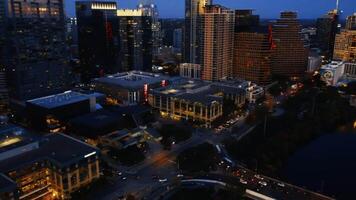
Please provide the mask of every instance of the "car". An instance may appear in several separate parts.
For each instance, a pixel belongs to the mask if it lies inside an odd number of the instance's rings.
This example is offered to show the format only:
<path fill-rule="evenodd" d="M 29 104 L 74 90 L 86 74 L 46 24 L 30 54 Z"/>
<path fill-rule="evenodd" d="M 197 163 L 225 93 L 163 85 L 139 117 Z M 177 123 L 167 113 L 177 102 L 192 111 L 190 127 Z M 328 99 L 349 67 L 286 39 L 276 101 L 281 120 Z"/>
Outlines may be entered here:
<path fill-rule="evenodd" d="M 177 178 L 181 178 L 185 176 L 183 174 L 179 174 L 178 173 Z"/>
<path fill-rule="evenodd" d="M 122 177 L 122 180 L 127 180 L 127 177 Z"/>
<path fill-rule="evenodd" d="M 248 184 L 247 181 L 241 178 L 240 179 L 240 183 L 245 184 L 245 185 Z"/>
<path fill-rule="evenodd" d="M 264 178 L 257 174 L 255 175 L 254 176 L 254 177 L 260 180 L 264 180 Z"/>
<path fill-rule="evenodd" d="M 267 186 L 267 183 L 264 181 L 259 181 L 258 183 L 263 186 Z"/>
<path fill-rule="evenodd" d="M 281 187 L 285 187 L 285 184 L 283 183 L 278 183 L 277 185 Z"/>
<path fill-rule="evenodd" d="M 168 179 L 166 178 L 162 179 L 157 180 L 161 183 L 164 183 L 168 181 Z"/>

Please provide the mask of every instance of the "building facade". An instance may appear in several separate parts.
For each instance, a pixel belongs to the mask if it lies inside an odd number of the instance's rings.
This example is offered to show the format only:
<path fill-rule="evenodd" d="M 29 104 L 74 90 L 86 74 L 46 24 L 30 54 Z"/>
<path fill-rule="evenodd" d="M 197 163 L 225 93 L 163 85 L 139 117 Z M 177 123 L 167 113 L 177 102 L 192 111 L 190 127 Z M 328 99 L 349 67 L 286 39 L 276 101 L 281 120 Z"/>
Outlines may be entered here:
<path fill-rule="evenodd" d="M 235 34 L 234 58 L 233 73 L 234 77 L 246 80 L 251 81 L 260 85 L 268 85 L 271 81 L 271 67 L 272 63 L 271 56 L 271 44 L 269 40 L 269 35 L 267 31 L 265 32 L 240 32 Z"/>
<path fill-rule="evenodd" d="M 159 54 L 159 50 L 162 45 L 161 22 L 160 24 L 159 18 L 159 14 L 158 10 L 157 5 L 153 4 L 153 1 L 147 1 L 141 0 L 141 2 L 137 7 L 138 10 L 142 10 L 144 16 L 151 18 L 151 22 L 152 42 L 152 54 L 153 56 L 157 56 Z"/>
<path fill-rule="evenodd" d="M 119 28 L 117 16 L 117 7 L 116 2 L 85 1 L 84 1 L 76 1 L 76 10 L 78 34 L 80 65 L 80 71 L 82 82 L 86 83 L 90 82 L 91 79 L 102 76 L 105 74 L 117 73 L 120 69 L 119 54 Z"/>
<path fill-rule="evenodd" d="M 8 90 L 7 86 L 6 73 L 5 68 L 0 68 L 0 115 L 9 113 L 8 112 L 9 106 L 9 101 Z"/>
<path fill-rule="evenodd" d="M 131 71 L 129 72 L 119 73 L 100 78 L 94 79 L 94 84 L 96 90 L 106 94 L 108 101 L 114 104 L 123 105 L 125 106 L 138 104 L 148 102 L 148 98 L 150 90 L 158 87 L 165 86 L 169 84 L 169 77 L 157 74 L 139 71 Z"/>
<path fill-rule="evenodd" d="M 199 57 L 199 63 L 202 67 L 202 79 L 208 81 L 218 81 L 230 77 L 232 72 L 233 58 L 234 25 L 235 21 L 235 15 L 234 11 L 226 8 L 219 5 L 208 5 L 203 8 L 203 13 L 199 17 L 199 45 L 198 49 Z"/>
<path fill-rule="evenodd" d="M 182 30 L 181 28 L 177 28 L 179 29 L 174 29 L 173 34 L 173 46 L 175 53 L 181 53 L 182 49 L 183 42 L 182 39 L 183 39 Z"/>
<path fill-rule="evenodd" d="M 272 55 L 272 75 L 285 77 L 290 78 L 299 78 L 303 76 L 305 72 L 307 67 L 308 57 L 308 49 L 305 45 L 301 35 L 301 26 L 297 18 L 297 13 L 293 12 L 282 12 L 280 18 L 273 25 L 273 30 L 272 34 L 275 47 L 273 48 Z"/>
<path fill-rule="evenodd" d="M 345 63 L 344 66 L 345 64 L 344 69 L 344 75 L 347 75 L 345 76 L 350 77 L 354 79 L 356 78 L 356 63 Z"/>
<path fill-rule="evenodd" d="M 198 64 L 187 63 L 183 63 L 179 65 L 180 76 L 182 77 L 192 79 L 200 79 L 201 77 L 201 66 Z"/>
<path fill-rule="evenodd" d="M 356 13 L 355 13 L 352 15 L 347 17 L 346 22 L 346 27 L 344 27 L 348 30 L 356 30 Z"/>
<path fill-rule="evenodd" d="M 126 72 L 134 70 L 147 71 L 152 71 L 152 51 L 153 47 L 152 30 L 152 17 L 144 15 L 143 10 L 137 9 L 123 9 L 117 11 L 117 15 L 119 19 L 120 31 L 120 49 L 121 71 Z"/>
<path fill-rule="evenodd" d="M 194 81 L 187 79 L 181 79 L 173 82 L 171 86 L 154 89 L 149 96 L 149 104 L 154 108 L 160 111 L 161 116 L 171 118 L 175 120 L 186 120 L 196 122 L 208 127 L 210 127 L 212 123 L 223 115 L 223 108 L 224 100 L 231 100 L 236 106 L 241 106 L 245 104 L 246 96 L 246 92 L 237 85 L 233 84 L 215 83 L 199 81 L 198 80 Z"/>
<path fill-rule="evenodd" d="M 272 51 L 271 36 L 270 32 L 268 28 L 259 26 L 259 15 L 253 15 L 252 10 L 235 10 L 235 28 L 233 68 L 233 77 L 251 81 L 258 84 L 265 85 L 271 82 L 271 61 Z"/>
<path fill-rule="evenodd" d="M 184 62 L 189 63 L 199 63 L 199 55 L 197 51 L 199 39 L 199 17 L 204 11 L 204 6 L 212 4 L 212 0 L 185 0 L 185 14 L 184 37 L 184 41 L 183 58 Z"/>
<path fill-rule="evenodd" d="M 339 60 L 347 62 L 356 62 L 356 30 L 343 30 L 338 34 L 336 36 L 334 54 L 334 60 Z"/>
<path fill-rule="evenodd" d="M 322 57 L 323 55 L 324 62 L 329 62 L 332 60 L 335 42 L 335 37 L 338 32 L 339 14 L 337 10 L 333 10 L 328 13 L 322 17 L 317 19 L 317 30 L 316 34 L 317 44 L 321 51 Z"/>
<path fill-rule="evenodd" d="M 4 159 L 0 159 L 0 176 L 4 177 L 8 180 L 14 183 L 16 188 L 14 192 L 7 192 L 8 196 L 12 193 L 12 199 L 70 199 L 72 193 L 96 180 L 100 177 L 99 154 L 99 150 L 80 141 L 63 134 L 48 135 L 37 138 L 24 130 L 21 130 L 5 127 L 6 130 L 1 129 L 1 133 L 0 140 L 3 144 L 0 150 L 2 155 L 9 155 Z M 10 145 L 6 145 L 9 138 L 14 142 Z M 31 148 L 27 147 L 32 144 Z"/>
<path fill-rule="evenodd" d="M 71 69 L 68 64 L 68 59 L 65 32 L 65 24 L 63 4 L 63 0 L 35 0 L 31 1 L 21 0 L 16 1 L 8 0 L 3 0 L 0 4 L 0 38 L 0 66 L 6 69 L 7 81 L 10 96 L 14 103 L 24 101 L 28 99 L 57 92 L 68 88 L 72 83 Z"/>

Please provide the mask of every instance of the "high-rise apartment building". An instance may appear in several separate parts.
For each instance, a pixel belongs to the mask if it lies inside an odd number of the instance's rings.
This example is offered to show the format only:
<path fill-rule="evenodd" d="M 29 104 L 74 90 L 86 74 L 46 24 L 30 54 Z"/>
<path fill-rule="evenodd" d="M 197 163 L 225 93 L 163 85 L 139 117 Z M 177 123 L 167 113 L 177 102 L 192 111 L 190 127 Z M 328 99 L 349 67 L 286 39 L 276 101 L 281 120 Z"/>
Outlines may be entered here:
<path fill-rule="evenodd" d="M 123 9 L 116 11 L 119 19 L 120 33 L 120 57 L 122 70 L 124 72 L 133 70 L 148 71 L 152 71 L 152 17 L 144 15 L 143 10 L 137 9 Z"/>
<path fill-rule="evenodd" d="M 137 9 L 142 10 L 144 16 L 147 16 L 151 18 L 152 44 L 152 53 L 155 57 L 156 56 L 159 54 L 159 50 L 162 45 L 161 22 L 160 24 L 159 17 L 159 13 L 157 7 L 153 2 L 153 0 L 141 0 L 141 3 L 138 5 Z"/>
<path fill-rule="evenodd" d="M 346 29 L 349 30 L 356 30 L 356 13 L 355 13 L 352 15 L 347 17 L 346 22 Z"/>
<path fill-rule="evenodd" d="M 343 30 L 338 34 L 336 36 L 334 54 L 334 58 L 335 60 L 339 60 L 347 62 L 355 62 L 356 64 L 356 30 Z"/>
<path fill-rule="evenodd" d="M 199 63 L 199 57 L 198 59 L 199 54 L 197 49 L 199 45 L 198 46 L 199 35 L 198 31 L 199 27 L 199 15 L 201 15 L 204 11 L 204 6 L 212 4 L 212 0 L 185 0 L 185 14 L 184 37 L 184 45 L 183 58 L 185 62 L 190 63 Z"/>
<path fill-rule="evenodd" d="M 63 0 L 34 0 L 30 1 L 24 0 L 2 0 L 0 3 L 0 35 L 1 39 L 0 62 L 1 67 L 6 69 L 7 82 L 11 98 L 13 103 L 22 102 L 25 100 L 57 92 L 66 89 L 72 82 L 71 75 L 71 71 L 68 64 L 67 50 L 65 36 L 65 25 L 63 4 Z"/>
<path fill-rule="evenodd" d="M 231 77 L 232 73 L 233 55 L 234 27 L 235 19 L 235 15 L 234 11 L 226 8 L 219 5 L 208 5 L 203 8 L 203 13 L 199 17 L 199 42 L 198 40 L 199 45 L 198 49 L 199 57 L 199 63 L 202 67 L 202 79 L 209 81 L 217 81 Z"/>
<path fill-rule="evenodd" d="M 272 75 L 281 76 L 291 78 L 298 78 L 303 76 L 306 70 L 308 61 L 308 49 L 304 43 L 301 34 L 301 26 L 297 18 L 297 13 L 293 12 L 282 12 L 280 18 L 273 25 L 273 29 L 272 34 L 275 47 L 272 52 Z"/>
<path fill-rule="evenodd" d="M 259 15 L 253 15 L 252 10 L 235 10 L 235 28 L 234 51 L 233 73 L 233 77 L 251 81 L 258 84 L 265 85 L 271 82 L 271 49 L 272 47 L 270 30 L 266 27 L 259 27 Z"/>
<path fill-rule="evenodd" d="M 76 4 L 76 11 L 77 19 L 80 65 L 80 71 L 82 82 L 90 82 L 91 79 L 102 76 L 105 74 L 110 74 L 118 72 L 120 70 L 119 53 L 119 29 L 117 15 L 117 6 L 116 2 L 86 1 L 78 1 Z"/>
<path fill-rule="evenodd" d="M 316 23 L 317 28 L 316 37 L 318 48 L 320 48 L 322 56 L 323 56 L 325 62 L 330 62 L 332 59 L 335 41 L 335 37 L 338 31 L 339 14 L 338 10 L 333 10 L 328 13 L 322 17 L 317 19 L 317 25 Z"/>

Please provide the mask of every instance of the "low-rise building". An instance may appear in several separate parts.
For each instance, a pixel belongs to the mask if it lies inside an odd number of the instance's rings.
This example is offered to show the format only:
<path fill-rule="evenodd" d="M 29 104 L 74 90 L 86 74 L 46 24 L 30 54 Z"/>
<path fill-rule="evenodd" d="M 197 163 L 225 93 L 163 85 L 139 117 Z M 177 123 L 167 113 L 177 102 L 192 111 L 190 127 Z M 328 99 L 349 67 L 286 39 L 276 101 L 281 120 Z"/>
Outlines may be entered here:
<path fill-rule="evenodd" d="M 96 110 L 101 108 L 101 106 L 97 104 L 99 99 L 105 98 L 103 94 L 91 92 L 66 91 L 66 92 L 53 95 L 30 100 L 26 102 L 26 107 L 28 118 L 32 126 L 37 129 L 44 131 L 57 132 L 65 130 L 65 122 L 70 119 L 81 115 L 96 111 Z"/>
<path fill-rule="evenodd" d="M 335 86 L 343 75 L 344 73 L 344 63 L 342 62 L 334 61 L 329 64 L 322 66 L 320 70 L 321 78 L 327 85 Z"/>
<path fill-rule="evenodd" d="M 147 102 L 150 89 L 156 88 L 158 87 L 167 85 L 169 77 L 163 75 L 150 73 L 146 72 L 136 71 L 131 71 L 129 72 L 121 73 L 110 75 L 105 77 L 99 78 L 93 80 L 96 90 L 107 95 L 107 99 L 113 104 L 126 105 L 132 105 L 140 103 Z"/>
<path fill-rule="evenodd" d="M 168 117 L 179 120 L 181 119 L 194 121 L 202 123 L 209 127 L 211 123 L 223 115 L 223 106 L 224 100 L 230 100 L 239 106 L 244 105 L 246 97 L 246 91 L 238 86 L 233 84 L 216 82 L 213 83 L 195 80 L 197 81 L 185 79 L 177 79 L 171 82 L 173 83 L 167 87 L 163 87 L 152 90 L 149 98 L 149 102 L 152 107 L 159 110 L 162 117 Z"/>
<path fill-rule="evenodd" d="M 0 134 L 0 149 L 2 156 L 2 160 L 0 160 L 0 194 L 2 198 L 5 194 L 8 198 L 4 199 L 37 199 L 41 198 L 62 199 L 69 199 L 71 194 L 82 187 L 87 185 L 100 177 L 99 154 L 99 150 L 85 143 L 63 134 L 53 134 L 37 137 L 29 132 L 20 128 L 15 129 L 13 126 L 0 127 L 2 131 Z"/>
<path fill-rule="evenodd" d="M 327 85 L 332 86 L 337 86 L 346 85 L 351 82 L 356 81 L 356 63 L 339 61 L 334 61 L 330 63 L 321 67 L 320 72 L 321 78 Z"/>
<path fill-rule="evenodd" d="M 70 133 L 83 138 L 97 140 L 101 136 L 103 136 L 113 132 L 113 131 L 127 129 L 132 129 L 138 127 L 132 115 L 124 113 L 111 111 L 103 109 L 102 110 L 84 115 L 75 118 L 70 120 L 68 128 Z"/>
<path fill-rule="evenodd" d="M 131 146 L 136 145 L 139 143 L 139 139 L 133 135 L 131 134 L 134 134 L 130 131 L 126 129 L 123 130 L 115 131 L 107 135 L 99 137 L 99 143 L 104 146 L 114 148 L 120 150 L 120 149 L 124 149 Z"/>

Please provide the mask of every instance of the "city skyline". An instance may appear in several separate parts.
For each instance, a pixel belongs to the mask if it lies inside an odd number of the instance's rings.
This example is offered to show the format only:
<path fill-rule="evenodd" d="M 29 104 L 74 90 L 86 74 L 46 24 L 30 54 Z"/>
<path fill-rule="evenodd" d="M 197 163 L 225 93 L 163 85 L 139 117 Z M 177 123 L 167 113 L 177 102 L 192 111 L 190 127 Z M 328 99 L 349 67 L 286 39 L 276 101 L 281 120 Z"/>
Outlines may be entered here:
<path fill-rule="evenodd" d="M 336 0 L 315 0 L 311 2 L 308 0 L 304 0 L 294 1 L 288 0 L 286 3 L 285 0 L 273 0 L 266 2 L 263 0 L 241 0 L 237 1 L 225 0 L 215 0 L 214 3 L 223 5 L 230 8 L 235 9 L 252 9 L 263 18 L 272 18 L 277 19 L 281 11 L 289 10 L 298 12 L 298 16 L 302 19 L 309 19 L 316 18 L 324 14 L 328 11 L 336 7 Z M 153 2 L 157 4 L 160 14 L 160 18 L 184 18 L 184 1 L 180 0 L 174 0 L 175 2 L 164 0 L 154 0 Z M 341 19 L 345 19 L 349 15 L 350 15 L 355 11 L 352 9 L 356 7 L 356 1 L 352 0 L 344 0 L 340 2 L 340 8 L 343 12 Z M 135 8 L 139 1 L 140 0 L 117 0 L 119 8 Z M 71 17 L 75 16 L 75 12 L 74 5 L 75 1 L 71 0 L 65 0 L 65 4 L 67 16 Z M 273 1 L 272 5 L 271 1 Z"/>

